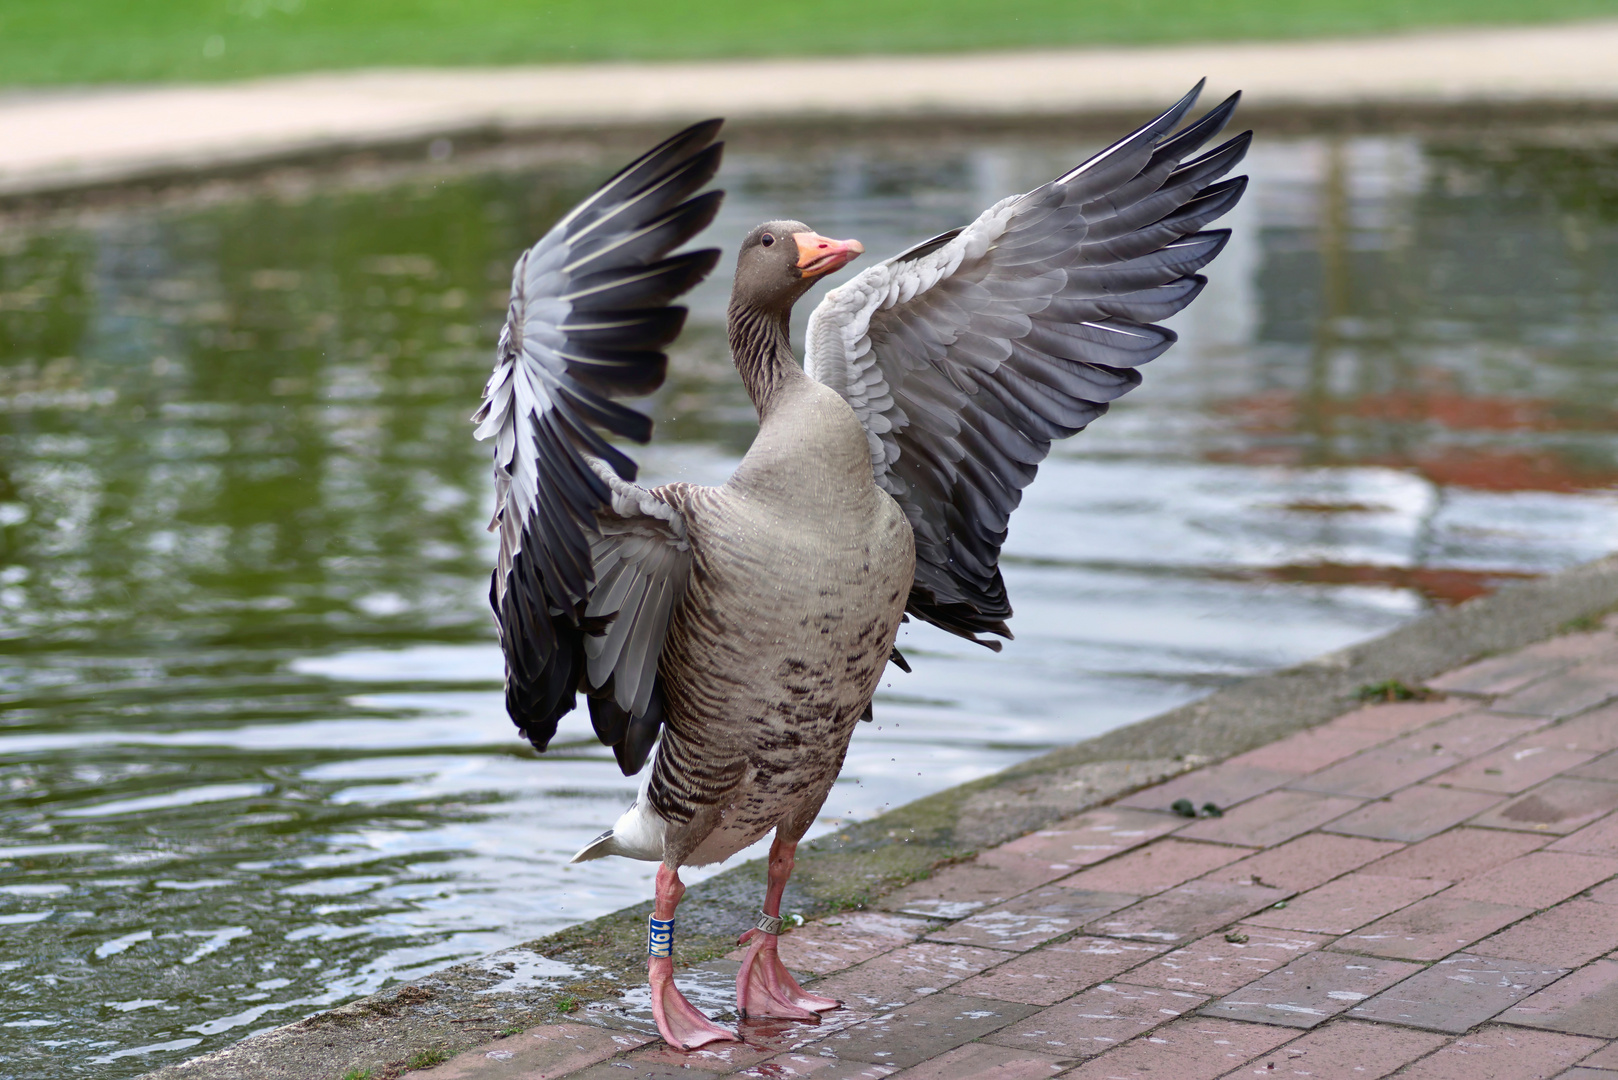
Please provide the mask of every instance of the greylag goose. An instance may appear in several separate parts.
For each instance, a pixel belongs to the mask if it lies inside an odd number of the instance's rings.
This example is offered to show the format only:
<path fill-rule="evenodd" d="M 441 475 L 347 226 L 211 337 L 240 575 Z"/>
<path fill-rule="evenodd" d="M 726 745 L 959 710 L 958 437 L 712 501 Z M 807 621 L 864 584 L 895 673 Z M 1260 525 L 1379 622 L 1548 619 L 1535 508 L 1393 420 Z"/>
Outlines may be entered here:
<path fill-rule="evenodd" d="M 499 553 L 490 593 L 506 661 L 506 705 L 520 732 L 542 752 L 582 691 L 595 732 L 628 776 L 646 769 L 634 805 L 574 861 L 613 855 L 660 862 L 649 930 L 649 977 L 657 1028 L 673 1047 L 738 1038 L 689 1004 L 674 985 L 672 943 L 682 866 L 716 863 L 773 831 L 763 908 L 736 982 L 739 1014 L 809 1019 L 839 1003 L 801 989 L 778 958 L 779 907 L 798 843 L 816 818 L 875 690 L 905 613 L 997 650 L 1012 611 L 997 563 L 1010 514 L 1054 440 L 1074 435 L 1140 381 L 1138 368 L 1170 347 L 1175 335 L 1154 323 L 1186 307 L 1206 283 L 1197 272 L 1222 249 L 1229 232 L 1203 230 L 1241 198 L 1246 178 L 1221 179 L 1245 154 L 1250 132 L 1186 161 L 1228 123 L 1235 96 L 1182 128 L 1202 84 L 1163 114 L 1048 184 L 998 202 L 976 219 L 867 269 L 827 295 L 808 321 L 806 364 L 797 364 L 787 335 L 791 309 L 813 283 L 863 254 L 857 240 L 829 240 L 797 220 L 762 223 L 742 239 L 727 318 L 733 361 L 759 415 L 760 431 L 732 477 L 723 486 L 637 486 L 635 463 L 605 436 L 647 442 L 651 420 L 614 400 L 657 389 L 686 311 L 670 303 L 714 268 L 717 250 L 672 253 L 713 220 L 722 192 L 698 193 L 719 167 L 718 120 L 691 126 L 635 161 L 564 217 L 516 263 L 507 318 L 476 435 L 494 441 Z"/>

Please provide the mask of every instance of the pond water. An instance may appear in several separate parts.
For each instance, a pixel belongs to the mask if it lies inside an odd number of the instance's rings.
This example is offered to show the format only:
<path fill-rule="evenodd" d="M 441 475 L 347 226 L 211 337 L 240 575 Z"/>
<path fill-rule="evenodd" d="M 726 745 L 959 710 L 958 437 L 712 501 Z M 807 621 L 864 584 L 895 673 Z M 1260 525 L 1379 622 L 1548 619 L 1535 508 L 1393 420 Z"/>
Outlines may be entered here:
<path fill-rule="evenodd" d="M 467 422 L 487 373 L 513 257 L 612 167 L 617 154 L 558 158 L 505 150 L 479 161 L 227 186 L 185 200 L 106 205 L 0 224 L 0 1078 L 129 1077 L 451 962 L 546 933 L 649 896 L 650 864 L 565 861 L 618 815 L 634 792 L 576 712 L 543 758 L 517 740 L 501 709 L 499 654 L 487 610 L 489 465 Z M 1254 181 L 1204 296 L 1176 322 L 1183 339 L 1095 428 L 1057 448 L 1014 518 L 1005 561 L 1018 638 L 998 656 L 919 626 L 900 639 L 916 673 L 891 671 L 820 822 L 821 831 L 1189 700 L 1222 682 L 1365 639 L 1437 606 L 1604 554 L 1617 534 L 1618 152 L 1609 129 L 1548 126 L 1531 131 L 1262 138 L 1247 164 Z M 1061 171 L 1091 147 L 1060 136 L 732 144 L 721 181 L 731 194 L 708 240 L 729 249 L 720 274 L 700 289 L 667 386 L 648 404 L 660 423 L 642 458 L 646 479 L 722 480 L 749 442 L 754 418 L 725 355 L 722 316 L 735 240 L 756 221 L 788 215 L 887 254 Z"/>

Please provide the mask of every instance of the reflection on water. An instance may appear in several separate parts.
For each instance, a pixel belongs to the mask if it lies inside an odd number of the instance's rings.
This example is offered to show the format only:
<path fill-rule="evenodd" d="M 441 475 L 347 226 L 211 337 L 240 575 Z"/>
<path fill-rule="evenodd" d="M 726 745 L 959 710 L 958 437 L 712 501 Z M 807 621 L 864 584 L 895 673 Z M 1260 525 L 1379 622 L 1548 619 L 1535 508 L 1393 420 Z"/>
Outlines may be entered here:
<path fill-rule="evenodd" d="M 466 422 L 485 377 L 513 256 L 602 174 L 595 163 L 435 171 L 378 182 L 289 187 L 171 206 L 89 211 L 0 229 L 0 818 L 0 1077 L 129 1076 L 446 963 L 549 931 L 647 896 L 651 867 L 614 860 L 567 867 L 565 859 L 616 816 L 633 790 L 575 715 L 542 761 L 516 741 L 503 713 L 487 591 L 489 467 Z M 1549 135 L 1266 139 L 1249 161 L 1254 182 L 1206 294 L 1178 323 L 1184 339 L 1096 429 L 1058 448 L 1015 518 L 1006 561 L 1018 640 L 998 657 L 921 626 L 903 640 L 917 673 L 891 673 L 820 824 L 824 829 L 1185 701 L 1224 679 L 1284 664 L 1372 635 L 1429 608 L 1605 553 L 1618 525 L 1616 302 L 1602 283 L 1618 280 L 1618 176 L 1613 148 L 1576 131 Z M 955 143 L 852 142 L 811 154 L 732 147 L 714 242 L 729 244 L 756 220 L 790 215 L 889 252 L 1059 171 L 1084 148 L 1024 136 Z M 660 439 L 644 456 L 648 479 L 721 480 L 749 441 L 753 417 L 723 351 L 724 277 L 701 288 L 669 382 L 653 403 Z"/>

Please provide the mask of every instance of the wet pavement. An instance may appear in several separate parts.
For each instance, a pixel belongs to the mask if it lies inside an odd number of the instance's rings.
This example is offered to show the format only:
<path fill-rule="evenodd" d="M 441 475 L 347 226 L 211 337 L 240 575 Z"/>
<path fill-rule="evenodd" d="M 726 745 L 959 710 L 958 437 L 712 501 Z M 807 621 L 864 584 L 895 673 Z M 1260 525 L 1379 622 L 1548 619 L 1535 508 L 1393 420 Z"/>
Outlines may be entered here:
<path fill-rule="evenodd" d="M 581 1011 L 580 1019 L 516 1032 L 419 1073 L 426 1080 L 671 1077 L 707 1074 L 778 1078 L 1139 1078 L 1323 1077 L 1500 1080 L 1618 1078 L 1618 618 L 1433 677 L 1416 700 L 1375 703 L 1212 766 L 1194 770 L 997 847 L 888 895 L 872 908 L 825 917 L 782 935 L 782 959 L 847 1004 L 818 1024 L 743 1021 L 744 1042 L 678 1053 L 653 1038 L 634 1009 Z M 712 1013 L 740 953 L 681 973 Z"/>

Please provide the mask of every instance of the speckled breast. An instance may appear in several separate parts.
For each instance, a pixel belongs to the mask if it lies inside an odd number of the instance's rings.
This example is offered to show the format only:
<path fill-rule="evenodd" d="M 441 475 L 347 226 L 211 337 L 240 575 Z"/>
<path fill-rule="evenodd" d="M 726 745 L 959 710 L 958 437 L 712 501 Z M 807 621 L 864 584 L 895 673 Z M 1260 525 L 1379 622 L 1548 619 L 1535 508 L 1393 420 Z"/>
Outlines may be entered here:
<path fill-rule="evenodd" d="M 914 550 L 910 528 L 898 506 L 871 483 L 868 460 L 860 473 L 797 483 L 787 498 L 765 486 L 704 489 L 683 509 L 695 553 L 691 584 L 664 648 L 666 726 L 652 782 L 654 805 L 672 823 L 670 846 L 681 862 L 698 864 L 721 860 L 778 826 L 794 840 L 810 826 L 838 774 L 852 733 L 886 665 L 913 578 Z"/>

